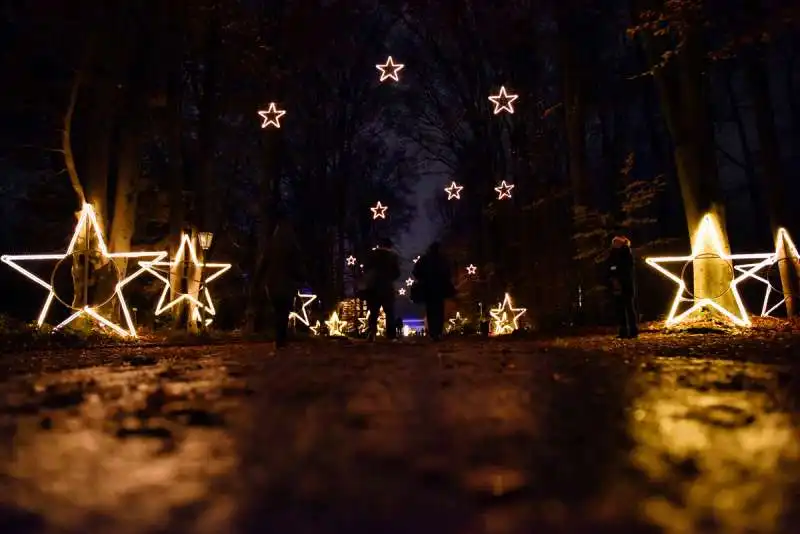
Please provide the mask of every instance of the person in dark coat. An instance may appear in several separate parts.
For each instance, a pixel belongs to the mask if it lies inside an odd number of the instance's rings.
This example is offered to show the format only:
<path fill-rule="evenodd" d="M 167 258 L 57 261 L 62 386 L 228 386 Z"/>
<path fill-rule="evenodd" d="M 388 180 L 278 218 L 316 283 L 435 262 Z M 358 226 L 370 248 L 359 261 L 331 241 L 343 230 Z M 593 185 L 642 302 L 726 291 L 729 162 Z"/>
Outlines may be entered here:
<path fill-rule="evenodd" d="M 455 290 L 451 280 L 451 276 L 448 262 L 441 252 L 439 242 L 433 242 L 425 253 L 417 262 L 412 273 L 419 287 L 417 290 L 425 304 L 428 334 L 432 340 L 437 340 L 441 338 L 445 319 L 445 299 L 453 297 Z"/>
<path fill-rule="evenodd" d="M 290 222 L 283 212 L 279 211 L 277 215 L 277 224 L 267 248 L 267 256 L 266 285 L 269 298 L 274 314 L 275 348 L 280 348 L 286 345 L 288 338 L 289 315 L 292 310 L 295 296 L 304 278 L 304 268 L 301 252 L 294 231 Z"/>
<path fill-rule="evenodd" d="M 638 334 L 638 317 L 635 302 L 636 292 L 634 260 L 629 241 L 626 237 L 618 236 L 613 238 L 609 261 L 609 277 L 611 282 L 619 328 L 619 338 L 636 338 Z"/>
<path fill-rule="evenodd" d="M 394 244 L 388 239 L 380 239 L 376 248 L 370 251 L 367 255 L 364 262 L 364 289 L 363 293 L 369 311 L 368 324 L 368 339 L 374 342 L 377 332 L 377 325 L 381 306 L 386 316 L 386 327 L 385 332 L 388 339 L 396 339 L 394 304 L 394 297 L 395 293 L 394 282 L 400 277 L 399 258 L 392 248 Z"/>

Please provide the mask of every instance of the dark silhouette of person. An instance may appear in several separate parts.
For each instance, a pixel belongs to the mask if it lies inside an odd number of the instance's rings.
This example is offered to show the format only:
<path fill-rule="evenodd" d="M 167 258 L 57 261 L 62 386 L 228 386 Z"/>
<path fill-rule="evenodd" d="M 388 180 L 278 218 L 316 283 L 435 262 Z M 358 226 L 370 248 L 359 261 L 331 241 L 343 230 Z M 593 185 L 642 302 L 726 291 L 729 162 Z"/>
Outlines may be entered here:
<path fill-rule="evenodd" d="M 368 322 L 368 339 L 374 342 L 377 332 L 377 325 L 381 307 L 386 316 L 386 326 L 385 333 L 388 339 L 396 339 L 394 304 L 394 283 L 400 276 L 400 272 L 398 255 L 392 250 L 393 244 L 390 239 L 385 238 L 379 240 L 376 247 L 367 254 L 364 263 L 364 288 L 363 295 L 367 303 L 369 313 Z"/>
<path fill-rule="evenodd" d="M 419 285 L 418 291 L 426 307 L 427 328 L 429 337 L 435 341 L 441 338 L 445 319 L 445 300 L 452 297 L 456 291 L 451 280 L 451 275 L 447 260 L 441 252 L 439 242 L 433 242 L 425 253 L 417 262 L 413 270 L 413 275 Z"/>
<path fill-rule="evenodd" d="M 300 285 L 304 279 L 304 268 L 301 251 L 291 223 L 282 210 L 278 210 L 276 214 L 276 226 L 267 248 L 267 260 L 266 283 L 269 299 L 273 308 L 275 337 L 275 349 L 280 348 L 286 345 L 288 338 L 289 315 L 292 310 L 294 299 Z"/>
<path fill-rule="evenodd" d="M 635 303 L 636 292 L 634 260 L 629 241 L 625 236 L 615 236 L 612 241 L 612 246 L 609 259 L 608 274 L 610 279 L 619 328 L 619 338 L 636 338 L 638 334 L 638 318 Z"/>

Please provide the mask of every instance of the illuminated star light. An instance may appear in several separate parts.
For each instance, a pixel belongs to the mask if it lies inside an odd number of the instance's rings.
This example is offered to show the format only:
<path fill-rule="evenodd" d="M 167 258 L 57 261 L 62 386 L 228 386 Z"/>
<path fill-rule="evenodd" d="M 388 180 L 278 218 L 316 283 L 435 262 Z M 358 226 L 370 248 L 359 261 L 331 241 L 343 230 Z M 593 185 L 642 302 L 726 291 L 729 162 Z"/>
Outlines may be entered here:
<path fill-rule="evenodd" d="M 72 237 L 66 251 L 62 254 L 8 255 L 1 256 L 0 260 L 38 284 L 48 290 L 48 295 L 37 319 L 38 327 L 43 325 L 52 302 L 56 295 L 52 284 L 42 279 L 20 266 L 17 262 L 29 261 L 54 260 L 60 261 L 73 254 L 79 237 L 89 226 L 97 241 L 97 247 L 101 255 L 108 260 L 121 259 L 135 259 L 149 258 L 156 261 L 166 257 L 167 252 L 124 252 L 110 253 L 104 241 L 94 210 L 90 204 L 84 204 Z M 146 269 L 140 268 L 117 282 L 114 293 L 118 298 L 125 322 L 126 329 L 104 317 L 92 306 L 87 305 L 77 310 L 53 329 L 58 330 L 80 317 L 85 316 L 89 317 L 102 326 L 109 328 L 122 337 L 137 337 L 136 330 L 122 292 L 123 287 L 143 273 Z"/>
<path fill-rule="evenodd" d="M 460 315 L 460 312 L 456 312 L 455 317 L 449 319 L 448 331 L 452 331 L 457 330 L 461 328 L 466 324 L 467 320 Z"/>
<path fill-rule="evenodd" d="M 357 259 L 353 256 L 351 255 L 346 258 L 346 265 L 349 266 L 354 266 L 356 263 Z"/>
<path fill-rule="evenodd" d="M 271 125 L 275 126 L 277 128 L 281 128 L 280 121 L 279 123 L 280 118 L 286 114 L 286 110 L 278 110 L 274 102 L 270 102 L 267 111 L 262 110 L 257 113 L 265 120 L 262 124 L 262 129 L 266 128 Z"/>
<path fill-rule="evenodd" d="M 293 311 L 289 313 L 289 318 L 298 320 L 304 324 L 305 326 L 310 327 L 310 320 L 308 316 L 307 308 L 311 303 L 317 299 L 317 295 L 311 294 L 306 294 L 298 292 L 297 295 L 302 299 L 304 299 L 301 309 L 302 318 L 298 313 Z"/>
<path fill-rule="evenodd" d="M 345 336 L 344 331 L 348 323 L 339 319 L 338 313 L 334 311 L 330 317 L 325 323 L 328 329 L 329 336 L 338 336 L 343 337 Z"/>
<path fill-rule="evenodd" d="M 412 278 L 408 278 L 405 282 L 407 287 L 413 285 L 414 281 L 414 279 Z"/>
<path fill-rule="evenodd" d="M 404 296 L 406 294 L 406 290 L 405 288 L 401 288 L 398 290 L 398 294 L 402 296 Z"/>
<path fill-rule="evenodd" d="M 493 335 L 502 335 L 509 334 L 519 329 L 518 321 L 521 316 L 527 312 L 526 308 L 514 308 L 512 301 L 508 293 L 506 293 L 503 302 L 496 308 L 490 310 L 490 314 L 493 320 Z"/>
<path fill-rule="evenodd" d="M 313 335 L 318 336 L 321 325 L 319 320 L 317 320 L 314 326 L 309 326 L 309 328 Z"/>
<path fill-rule="evenodd" d="M 508 184 L 504 179 L 497 188 L 493 189 L 498 192 L 498 200 L 501 200 L 505 198 L 512 198 L 511 190 L 516 186 L 513 184 Z"/>
<path fill-rule="evenodd" d="M 191 302 L 195 307 L 192 315 L 194 320 L 200 321 L 202 319 L 199 310 L 204 309 L 211 316 L 216 315 L 208 285 L 231 268 L 231 263 L 201 263 L 197 256 L 195 247 L 190 236 L 184 233 L 181 238 L 181 243 L 172 261 L 141 261 L 140 265 L 146 270 L 161 280 L 165 285 L 156 306 L 155 315 L 160 315 L 185 300 Z M 165 275 L 156 268 L 161 268 L 168 273 L 174 268 L 183 263 L 187 248 L 190 260 L 199 270 L 216 270 L 202 283 L 203 291 L 199 298 L 187 293 L 177 292 L 176 298 L 164 304 L 172 289 L 169 274 Z M 205 324 L 209 324 L 211 320 L 207 319 Z M 206 302 L 200 302 L 201 297 Z"/>
<path fill-rule="evenodd" d="M 477 268 L 475 265 L 471 264 L 470 265 L 466 267 L 467 273 L 468 275 L 472 275 L 476 274 L 477 270 Z"/>
<path fill-rule="evenodd" d="M 514 114 L 513 103 L 518 99 L 518 95 L 514 94 L 508 94 L 505 87 L 501 85 L 500 91 L 498 95 L 490 96 L 487 98 L 495 105 L 494 114 L 496 115 L 504 111 Z"/>
<path fill-rule="evenodd" d="M 752 273 L 753 278 L 765 284 L 766 289 L 761 312 L 761 317 L 768 317 L 786 301 L 786 297 L 782 291 L 777 291 L 768 279 Z M 781 255 L 781 251 L 785 244 L 788 254 L 786 258 L 794 262 L 800 268 L 800 255 L 794 243 L 788 233 L 783 227 L 778 230 L 775 242 L 775 250 L 772 261 L 769 265 L 770 268 L 779 263 Z M 756 262 L 752 264 L 745 264 L 733 267 L 738 271 L 744 273 L 749 269 L 758 265 Z M 770 298 L 773 293 L 777 293 L 781 298 L 778 302 L 770 307 Z"/>
<path fill-rule="evenodd" d="M 385 332 L 386 322 L 386 315 L 382 306 L 379 310 L 379 313 L 377 325 L 377 335 L 383 336 Z M 365 316 L 358 318 L 359 324 L 358 329 L 359 333 L 363 333 L 367 332 L 368 328 L 368 322 L 370 315 L 370 311 L 368 310 Z"/>
<path fill-rule="evenodd" d="M 380 218 L 386 219 L 386 211 L 389 207 L 381 205 L 381 202 L 377 202 L 377 203 L 374 207 L 370 208 L 373 214 L 373 220 Z"/>
<path fill-rule="evenodd" d="M 420 260 L 421 256 L 417 255 L 419 256 L 417 256 L 412 260 L 415 264 Z"/>
<path fill-rule="evenodd" d="M 398 64 L 394 63 L 393 58 L 389 56 L 386 63 L 382 65 L 377 63 L 376 68 L 381 71 L 380 82 L 382 82 L 388 79 L 392 79 L 395 81 L 399 81 L 399 77 L 398 75 L 399 71 L 403 69 L 405 65 L 403 64 Z"/>
<path fill-rule="evenodd" d="M 676 283 L 678 288 L 666 321 L 666 326 L 673 326 L 683 321 L 692 313 L 706 307 L 714 309 L 720 313 L 734 324 L 738 326 L 750 326 L 751 322 L 737 288 L 738 284 L 770 264 L 774 254 L 727 254 L 724 249 L 721 237 L 717 229 L 711 214 L 705 214 L 692 240 L 692 251 L 689 256 L 673 257 L 658 257 L 646 258 L 646 263 Z M 732 279 L 729 287 L 733 294 L 737 309 L 733 313 L 714 300 L 721 297 L 709 298 L 685 298 L 686 285 L 682 278 L 668 271 L 660 264 L 667 263 L 683 263 L 694 262 L 697 256 L 701 255 L 709 243 L 714 250 L 714 254 L 724 261 L 732 262 L 739 260 L 759 260 L 740 274 Z M 691 302 L 695 303 L 681 314 L 677 315 L 679 305 L 683 302 Z"/>
<path fill-rule="evenodd" d="M 456 199 L 460 199 L 460 193 L 463 189 L 463 186 L 458 185 L 454 180 L 449 187 L 444 188 L 444 191 L 447 192 L 448 196 L 447 200 Z"/>

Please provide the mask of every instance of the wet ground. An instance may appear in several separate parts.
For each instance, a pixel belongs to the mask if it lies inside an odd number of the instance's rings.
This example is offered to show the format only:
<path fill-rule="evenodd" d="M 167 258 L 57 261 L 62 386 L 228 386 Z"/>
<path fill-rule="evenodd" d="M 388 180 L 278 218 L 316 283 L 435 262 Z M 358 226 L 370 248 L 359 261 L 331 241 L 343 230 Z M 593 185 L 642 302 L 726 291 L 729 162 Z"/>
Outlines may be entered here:
<path fill-rule="evenodd" d="M 334 341 L 304 341 L 274 356 L 265 345 L 80 350 L 0 356 L 0 533 L 376 533 L 716 532 L 798 532 L 800 514 L 800 335 L 770 333 L 744 337 L 646 334 L 635 343 L 601 336 L 543 341 L 462 340 L 442 343 L 365 344 Z"/>

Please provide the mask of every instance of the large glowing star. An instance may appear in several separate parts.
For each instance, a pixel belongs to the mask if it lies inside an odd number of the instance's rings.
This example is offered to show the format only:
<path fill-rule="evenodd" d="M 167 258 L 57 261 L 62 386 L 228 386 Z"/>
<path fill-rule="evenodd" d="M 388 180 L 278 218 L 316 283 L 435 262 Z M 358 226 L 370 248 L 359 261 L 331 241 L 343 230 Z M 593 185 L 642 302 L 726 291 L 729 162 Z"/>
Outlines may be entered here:
<path fill-rule="evenodd" d="M 346 265 L 349 266 L 355 266 L 357 260 L 355 257 L 351 255 L 346 258 Z"/>
<path fill-rule="evenodd" d="M 348 323 L 339 319 L 338 313 L 334 311 L 329 319 L 325 323 L 328 329 L 329 336 L 345 336 L 344 331 Z"/>
<path fill-rule="evenodd" d="M 472 264 L 470 264 L 470 265 L 466 267 L 467 273 L 469 275 L 475 275 L 477 271 L 477 267 Z"/>
<path fill-rule="evenodd" d="M 286 114 L 286 110 L 278 110 L 276 105 L 274 102 L 270 102 L 267 110 L 258 111 L 258 113 L 264 120 L 262 124 L 262 129 L 267 127 L 271 125 L 277 128 L 281 127 L 279 122 L 281 117 Z"/>
<path fill-rule="evenodd" d="M 450 186 L 444 189 L 445 192 L 447 192 L 448 196 L 447 200 L 456 199 L 460 199 L 460 193 L 463 189 L 463 186 L 458 185 L 454 180 L 450 185 Z"/>
<path fill-rule="evenodd" d="M 103 258 L 112 261 L 116 259 L 139 259 L 146 258 L 156 261 L 165 257 L 167 252 L 124 252 L 110 253 L 105 244 L 99 224 L 92 206 L 88 204 L 84 204 L 71 240 L 65 252 L 61 254 L 5 255 L 0 258 L 5 263 L 46 289 L 48 294 L 37 320 L 39 327 L 43 324 L 53 300 L 56 296 L 52 283 L 44 280 L 17 264 L 17 262 L 50 260 L 51 261 L 60 261 L 74 254 L 76 245 L 80 236 L 92 231 L 97 243 L 97 250 Z M 82 316 L 89 317 L 104 327 L 108 328 L 123 337 L 136 337 L 136 331 L 122 291 L 125 285 L 143 273 L 145 269 L 139 268 L 117 282 L 114 293 L 119 302 L 125 323 L 124 327 L 102 316 L 96 307 L 86 305 L 74 310 L 73 314 L 54 328 L 59 329 Z"/>
<path fill-rule="evenodd" d="M 518 95 L 514 94 L 508 94 L 505 87 L 501 85 L 500 91 L 498 95 L 489 96 L 488 99 L 495 105 L 494 114 L 496 115 L 504 111 L 512 114 L 514 113 L 513 102 L 518 99 Z"/>
<path fill-rule="evenodd" d="M 289 318 L 292 319 L 298 320 L 304 324 L 305 326 L 310 327 L 310 320 L 308 316 L 307 308 L 311 303 L 317 299 L 317 295 L 311 294 L 302 293 L 298 292 L 297 296 L 304 300 L 303 301 L 301 309 L 300 314 L 293 311 L 289 313 Z"/>
<path fill-rule="evenodd" d="M 514 308 L 512 301 L 508 293 L 506 293 L 503 302 L 496 308 L 490 310 L 490 314 L 493 320 L 493 335 L 500 335 L 509 334 L 519 328 L 518 320 L 522 315 L 526 313 L 526 308 Z"/>
<path fill-rule="evenodd" d="M 711 215 L 707 214 L 703 218 L 692 240 L 692 252 L 689 256 L 671 257 L 656 257 L 646 258 L 646 263 L 679 285 L 665 323 L 669 326 L 677 324 L 684 320 L 695 311 L 705 308 L 711 308 L 717 311 L 737 326 L 749 326 L 751 323 L 737 288 L 738 284 L 770 264 L 774 254 L 727 254 L 724 249 L 722 239 Z M 730 311 L 715 301 L 720 297 L 712 298 L 696 298 L 683 296 L 687 293 L 686 285 L 681 277 L 667 270 L 661 264 L 670 263 L 677 263 L 683 265 L 694 261 L 710 246 L 714 255 L 725 261 L 758 260 L 738 275 L 733 277 L 730 283 L 730 288 L 736 304 L 736 310 Z M 678 308 L 682 302 L 693 302 L 693 305 L 682 313 L 678 314 Z"/>
<path fill-rule="evenodd" d="M 787 232 L 784 228 L 780 228 L 777 234 L 775 243 L 776 249 L 769 266 L 773 268 L 779 265 L 782 257 L 788 261 L 792 261 L 795 265 L 795 269 L 800 268 L 800 255 L 795 245 Z M 783 292 L 776 289 L 768 279 L 752 273 L 751 277 L 765 284 L 766 289 L 762 305 L 761 316 L 766 317 L 770 316 L 775 310 L 785 303 L 786 298 Z M 750 269 L 757 266 L 757 263 L 739 265 L 734 267 L 738 272 L 745 273 Z M 773 293 L 777 293 L 780 298 L 776 303 L 772 304 L 771 299 Z M 785 256 L 783 252 L 785 246 Z"/>
<path fill-rule="evenodd" d="M 386 211 L 389 207 L 381 205 L 381 202 L 377 202 L 377 203 L 374 207 L 370 208 L 373 214 L 373 219 L 383 218 L 384 220 L 386 217 Z"/>
<path fill-rule="evenodd" d="M 172 261 L 141 261 L 140 265 L 149 272 L 161 280 L 165 285 L 156 306 L 155 314 L 159 315 L 169 310 L 183 301 L 191 302 L 195 306 L 193 314 L 193 320 L 201 320 L 200 309 L 204 310 L 210 315 L 215 315 L 216 311 L 208 288 L 209 284 L 231 268 L 231 264 L 225 263 L 208 263 L 200 262 L 197 256 L 195 247 L 190 236 L 186 234 L 182 234 L 180 245 Z M 182 265 L 185 259 L 188 248 L 189 259 L 201 272 L 211 271 L 210 275 L 203 281 L 201 294 L 197 297 L 187 293 L 176 292 L 176 297 L 165 304 L 171 289 L 169 274 L 173 268 Z M 209 318 L 205 322 L 210 323 Z"/>
<path fill-rule="evenodd" d="M 399 81 L 399 77 L 398 75 L 399 71 L 403 69 L 405 65 L 403 64 L 398 64 L 394 63 L 393 58 L 389 56 L 386 63 L 382 65 L 377 63 L 376 67 L 381 73 L 380 80 L 378 81 L 382 82 L 388 79 L 392 79 L 395 81 Z"/>
<path fill-rule="evenodd" d="M 497 188 L 493 189 L 498 192 L 498 200 L 501 200 L 505 198 L 511 198 L 512 194 L 511 193 L 512 189 L 516 186 L 513 184 L 508 184 L 504 179 Z"/>

